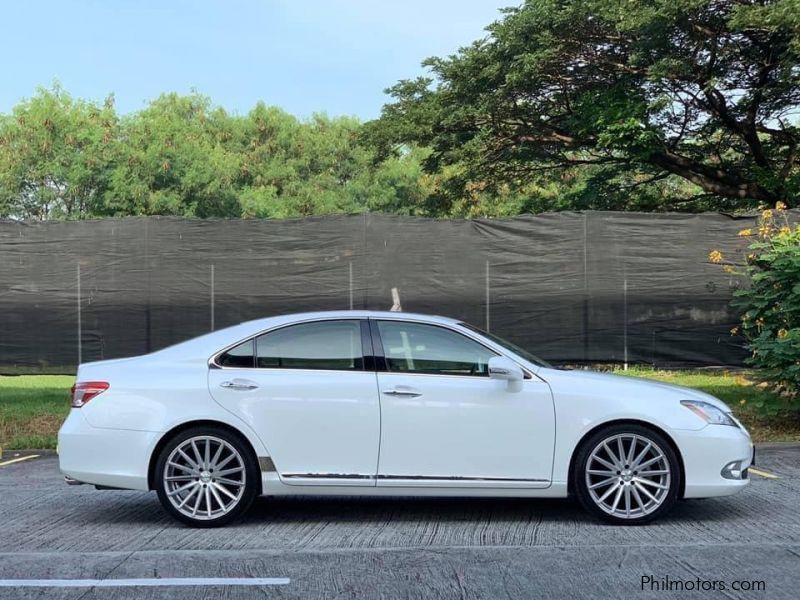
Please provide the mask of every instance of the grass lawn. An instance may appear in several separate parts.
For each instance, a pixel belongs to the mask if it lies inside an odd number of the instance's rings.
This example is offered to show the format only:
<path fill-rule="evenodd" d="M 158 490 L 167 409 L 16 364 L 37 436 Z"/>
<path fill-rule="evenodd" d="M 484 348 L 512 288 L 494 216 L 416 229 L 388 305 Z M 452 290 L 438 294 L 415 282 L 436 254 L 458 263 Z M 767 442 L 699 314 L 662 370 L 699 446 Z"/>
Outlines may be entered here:
<path fill-rule="evenodd" d="M 757 386 L 749 377 L 747 372 L 706 371 L 702 370 L 690 371 L 666 371 L 643 367 L 634 367 L 627 371 L 615 370 L 615 374 L 653 379 L 690 388 L 694 388 L 712 395 L 726 402 L 732 409 L 734 413 L 748 429 L 754 441 L 758 442 L 779 441 L 800 441 L 800 412 L 788 412 L 782 415 L 772 416 L 764 415 L 756 405 L 760 401 L 774 400 L 774 394 Z"/>
<path fill-rule="evenodd" d="M 19 376 L 0 376 L 0 445 L 4 449 L 34 449 L 55 448 L 57 431 L 69 411 L 69 390 L 74 381 L 74 376 L 44 375 L 23 375 Z"/>
<path fill-rule="evenodd" d="M 68 395 L 70 387 L 74 381 L 74 376 L 32 375 L 0 376 L 0 445 L 5 449 L 32 449 L 55 448 L 57 431 L 69 411 Z M 800 441 L 800 413 L 793 413 L 780 416 L 764 416 L 755 405 L 759 401 L 770 397 L 771 393 L 759 388 L 747 378 L 747 373 L 731 373 L 720 371 L 662 371 L 637 367 L 624 372 L 620 370 L 615 372 L 629 376 L 649 378 L 698 389 L 720 398 L 731 406 L 736 414 L 749 429 L 755 441 Z"/>

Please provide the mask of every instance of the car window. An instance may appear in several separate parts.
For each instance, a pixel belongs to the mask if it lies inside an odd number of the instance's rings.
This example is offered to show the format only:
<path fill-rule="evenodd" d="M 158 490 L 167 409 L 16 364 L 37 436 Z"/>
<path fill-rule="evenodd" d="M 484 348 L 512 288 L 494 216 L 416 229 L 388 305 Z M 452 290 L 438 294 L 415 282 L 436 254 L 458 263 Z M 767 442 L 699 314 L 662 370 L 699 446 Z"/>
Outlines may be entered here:
<path fill-rule="evenodd" d="M 220 366 L 238 368 L 254 368 L 254 341 L 251 339 L 227 351 L 218 357 L 217 362 Z"/>
<path fill-rule="evenodd" d="M 363 358 L 360 322 L 356 320 L 342 320 L 338 321 L 321 321 L 288 326 L 260 336 L 256 340 L 256 367 L 261 368 L 353 370 L 363 370 Z"/>
<path fill-rule="evenodd" d="M 449 329 L 433 325 L 398 321 L 378 321 L 378 327 L 389 372 L 391 371 L 447 375 L 488 376 L 488 359 L 498 355 L 475 341 Z"/>

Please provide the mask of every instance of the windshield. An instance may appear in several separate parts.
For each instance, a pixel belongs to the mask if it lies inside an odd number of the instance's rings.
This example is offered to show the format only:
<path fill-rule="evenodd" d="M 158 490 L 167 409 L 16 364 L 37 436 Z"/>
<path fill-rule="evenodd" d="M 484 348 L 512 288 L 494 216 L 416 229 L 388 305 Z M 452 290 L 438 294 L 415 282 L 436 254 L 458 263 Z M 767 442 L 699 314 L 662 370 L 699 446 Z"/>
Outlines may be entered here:
<path fill-rule="evenodd" d="M 554 368 L 550 364 L 521 347 L 498 336 L 483 330 L 467 323 L 461 322 L 460 325 L 485 337 L 515 354 L 536 365 L 548 368 Z"/>

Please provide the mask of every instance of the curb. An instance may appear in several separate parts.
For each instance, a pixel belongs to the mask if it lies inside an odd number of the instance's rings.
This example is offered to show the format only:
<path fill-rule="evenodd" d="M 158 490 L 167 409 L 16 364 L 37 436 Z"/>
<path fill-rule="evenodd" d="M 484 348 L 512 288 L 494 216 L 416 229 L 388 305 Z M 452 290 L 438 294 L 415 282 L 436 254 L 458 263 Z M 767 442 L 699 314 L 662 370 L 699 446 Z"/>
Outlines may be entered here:
<path fill-rule="evenodd" d="M 25 449 L 13 450 L 5 449 L 0 455 L 0 457 L 5 456 L 6 458 L 26 456 L 34 454 L 42 457 L 57 456 L 57 451 L 54 449 Z"/>

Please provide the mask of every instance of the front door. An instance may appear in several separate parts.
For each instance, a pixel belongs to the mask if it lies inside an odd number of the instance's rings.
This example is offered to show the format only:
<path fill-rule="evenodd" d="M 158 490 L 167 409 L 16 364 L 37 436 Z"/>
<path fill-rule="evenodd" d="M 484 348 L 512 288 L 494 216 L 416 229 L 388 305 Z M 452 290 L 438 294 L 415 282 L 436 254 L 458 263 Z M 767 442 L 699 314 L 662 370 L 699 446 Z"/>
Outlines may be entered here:
<path fill-rule="evenodd" d="M 382 417 L 378 486 L 428 487 L 486 487 L 490 488 L 547 487 L 551 479 L 555 429 L 554 407 L 549 385 L 534 376 L 524 380 L 520 391 L 512 391 L 507 382 L 488 378 L 488 360 L 497 353 L 471 338 L 448 327 L 400 320 L 378 320 L 372 322 L 373 331 L 378 330 L 387 370 L 378 372 Z"/>
<path fill-rule="evenodd" d="M 380 416 L 375 371 L 365 369 L 363 343 L 369 344 L 366 321 L 353 320 L 323 320 L 286 326 L 245 342 L 217 358 L 218 368 L 209 369 L 209 388 L 212 395 L 221 405 L 244 420 L 257 432 L 267 449 L 283 482 L 294 485 L 324 485 L 375 486 L 380 430 Z"/>

